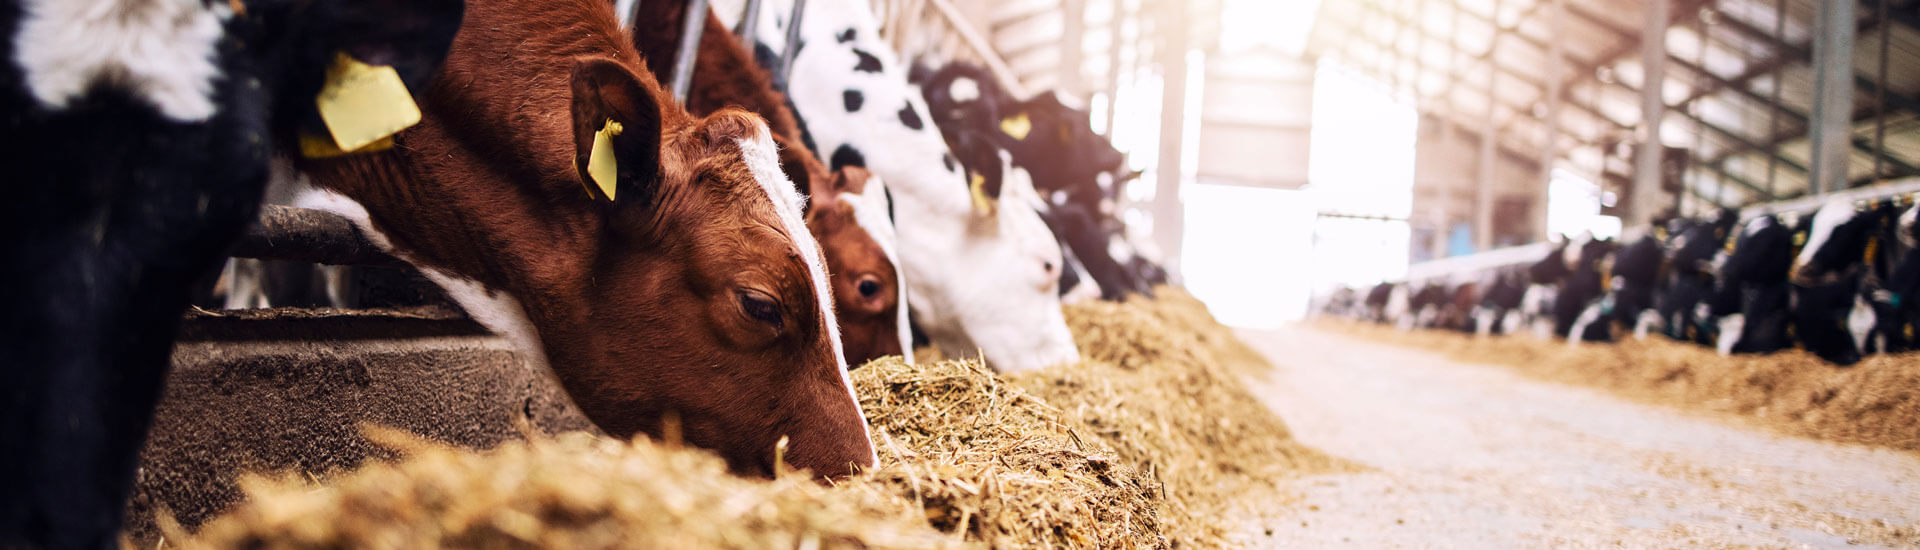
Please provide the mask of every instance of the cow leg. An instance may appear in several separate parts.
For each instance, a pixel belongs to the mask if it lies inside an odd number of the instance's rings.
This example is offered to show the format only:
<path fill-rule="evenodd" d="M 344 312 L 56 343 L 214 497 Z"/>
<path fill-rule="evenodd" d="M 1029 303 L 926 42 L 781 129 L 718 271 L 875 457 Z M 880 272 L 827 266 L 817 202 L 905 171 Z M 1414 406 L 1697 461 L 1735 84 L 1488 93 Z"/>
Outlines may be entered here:
<path fill-rule="evenodd" d="M 5 305 L 20 323 L 5 330 L 4 354 L 14 382 L 1 399 L 8 449 L 0 455 L 0 494 L 6 495 L 0 517 L 0 547 L 115 548 L 119 526 L 141 448 L 168 369 L 171 344 L 187 301 L 192 275 L 160 266 L 134 264 L 96 255 L 88 245 L 71 246 L 71 253 L 32 264 L 41 274 L 14 280 L 23 283 Z"/>

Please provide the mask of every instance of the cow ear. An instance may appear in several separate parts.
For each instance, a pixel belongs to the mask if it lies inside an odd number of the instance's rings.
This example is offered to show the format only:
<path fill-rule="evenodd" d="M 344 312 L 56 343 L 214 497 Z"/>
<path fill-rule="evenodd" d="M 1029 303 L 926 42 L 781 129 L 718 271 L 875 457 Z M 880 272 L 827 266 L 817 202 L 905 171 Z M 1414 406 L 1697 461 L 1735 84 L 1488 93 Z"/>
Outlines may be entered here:
<path fill-rule="evenodd" d="M 854 166 L 845 166 L 833 174 L 831 187 L 835 193 L 848 194 L 864 194 L 867 183 L 871 178 L 871 174 L 863 168 Z"/>
<path fill-rule="evenodd" d="M 417 104 L 424 96 L 447 55 L 464 15 L 465 3 L 461 0 L 369 0 L 354 2 L 304 2 L 285 15 L 289 21 L 284 36 L 275 37 L 275 42 L 291 45 L 287 66 L 301 68 L 286 72 L 281 87 L 309 99 L 318 95 L 336 71 L 332 70 L 342 57 L 383 70 L 390 67 Z M 277 114 L 281 121 L 303 132 L 325 136 L 327 129 L 313 99 L 280 102 Z M 237 14 L 244 15 L 244 3 L 236 2 Z M 257 10 L 273 10 L 268 5 Z M 287 128 L 274 128 L 279 133 Z"/>
<path fill-rule="evenodd" d="M 646 206 L 651 203 L 660 173 L 661 125 L 659 104 L 652 87 L 647 85 L 630 69 L 611 59 L 600 57 L 583 57 L 576 60 L 571 76 L 573 132 L 576 142 L 576 169 L 588 195 L 596 199 Z"/>

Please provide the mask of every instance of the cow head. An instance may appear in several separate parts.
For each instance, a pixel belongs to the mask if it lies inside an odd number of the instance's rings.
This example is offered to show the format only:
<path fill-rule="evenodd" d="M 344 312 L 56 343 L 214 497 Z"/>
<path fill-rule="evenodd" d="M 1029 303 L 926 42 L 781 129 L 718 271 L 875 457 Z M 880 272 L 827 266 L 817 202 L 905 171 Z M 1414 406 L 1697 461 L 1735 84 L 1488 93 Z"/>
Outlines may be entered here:
<path fill-rule="evenodd" d="M 596 138 L 610 120 L 624 126 L 611 147 L 619 160 L 618 193 L 607 209 L 605 244 L 584 277 L 590 310 L 558 316 L 582 324 L 555 329 L 580 340 L 547 343 L 591 351 L 572 365 L 555 364 L 555 370 L 583 370 L 569 388 L 581 407 L 610 433 L 661 433 L 661 419 L 677 415 L 688 442 L 720 451 L 735 470 L 766 475 L 774 470 L 775 445 L 784 435 L 792 440 L 784 455 L 793 464 L 831 477 L 874 462 L 872 444 L 851 387 L 820 248 L 802 220 L 802 199 L 781 169 L 777 148 L 760 118 L 738 110 L 723 110 L 699 120 L 662 128 L 658 89 L 644 84 L 628 66 L 605 59 L 582 59 L 573 70 L 573 116 L 578 176 L 583 184 L 595 183 L 589 164 Z"/>
<path fill-rule="evenodd" d="M 806 174 L 795 178 L 797 187 L 811 190 L 805 222 L 822 247 L 828 267 L 847 363 L 856 367 L 881 356 L 903 355 L 911 362 L 911 338 L 906 319 L 906 291 L 896 268 L 896 255 L 884 186 L 863 168 L 847 166 L 827 176 L 825 167 L 803 148 L 783 148 L 781 157 L 787 174 Z"/>
<path fill-rule="evenodd" d="M 864 419 L 851 389 L 819 245 L 804 226 L 801 197 L 781 169 L 777 148 L 761 118 L 732 108 L 697 119 L 671 103 L 619 30 L 610 4 L 553 0 L 536 5 L 475 2 L 424 105 L 421 125 L 399 135 L 389 156 L 315 175 L 320 183 L 365 205 L 369 226 L 490 328 L 506 334 L 535 360 L 543 358 L 573 400 L 596 425 L 615 436 L 679 436 L 691 444 L 717 451 L 737 473 L 765 475 L 773 473 L 783 438 L 785 462 L 825 476 L 841 476 L 876 460 Z"/>
<path fill-rule="evenodd" d="M 1824 205 L 1813 217 L 1807 239 L 1796 258 L 1791 276 L 1797 281 L 1809 284 L 1822 284 L 1829 279 L 1853 274 L 1855 269 L 1865 265 L 1869 250 L 1883 247 L 1891 243 L 1879 243 L 1874 231 L 1878 228 L 1882 212 L 1878 209 L 1859 210 L 1849 199 L 1836 198 Z"/>
<path fill-rule="evenodd" d="M 908 83 L 887 43 L 881 38 L 870 6 L 859 0 L 817 0 L 808 3 L 800 34 L 803 43 L 790 70 L 789 96 L 830 168 L 862 166 L 887 183 L 892 196 L 903 270 L 912 305 L 912 318 L 943 351 L 959 356 L 983 354 L 989 366 L 1006 372 L 1077 361 L 1079 356 L 1063 318 L 1056 288 L 1062 267 L 1059 246 L 1029 201 L 1038 199 L 1029 182 L 1007 185 L 997 195 L 971 182 L 933 124 L 923 99 Z M 758 37 L 766 44 L 784 44 L 780 17 L 762 17 Z M 783 14 L 792 3 L 775 1 L 762 8 Z"/>

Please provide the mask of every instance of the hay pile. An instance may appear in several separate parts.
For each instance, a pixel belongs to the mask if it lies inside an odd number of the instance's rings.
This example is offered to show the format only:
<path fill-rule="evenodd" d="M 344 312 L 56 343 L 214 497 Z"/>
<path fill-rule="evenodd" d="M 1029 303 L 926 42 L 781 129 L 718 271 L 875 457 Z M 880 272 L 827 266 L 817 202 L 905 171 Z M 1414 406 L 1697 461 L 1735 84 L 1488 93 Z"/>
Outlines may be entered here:
<path fill-rule="evenodd" d="M 1713 350 L 1657 337 L 1569 348 L 1563 341 L 1545 341 L 1526 336 L 1483 338 L 1442 331 L 1403 332 L 1375 325 L 1326 324 L 1340 331 L 1381 341 L 1437 351 L 1457 361 L 1508 365 L 1529 376 L 1552 381 L 1600 387 L 1631 398 L 1672 407 L 1732 414 L 1785 433 L 1818 439 L 1920 451 L 1920 353 L 1872 356 L 1852 367 L 1836 367 L 1801 349 L 1765 355 L 1720 356 Z"/>
<path fill-rule="evenodd" d="M 392 464 L 374 463 L 318 487 L 292 477 L 276 480 L 251 477 L 241 482 L 250 501 L 189 536 L 163 522 L 167 540 L 182 548 L 934 548 L 957 546 L 956 541 L 933 532 L 882 495 L 829 490 L 798 474 L 765 483 L 729 476 L 718 456 L 639 440 L 627 443 L 577 432 L 533 443 L 511 442 L 485 453 L 473 453 L 428 443 L 390 430 L 369 429 L 369 437 L 402 451 L 408 459 Z"/>
<path fill-rule="evenodd" d="M 1232 545 L 1237 501 L 1281 499 L 1273 482 L 1304 469 L 1326 468 L 1329 460 L 1293 442 L 1284 424 L 1245 390 L 1238 377 L 1267 367 L 1187 295 L 1166 288 L 1161 300 L 1074 306 L 1067 315 L 1087 362 L 1004 378 L 968 361 L 876 361 L 853 373 L 881 458 L 881 467 L 829 489 L 792 474 L 770 482 L 728 477 L 718 459 L 699 451 L 640 441 L 622 442 L 579 435 L 506 444 L 483 454 L 452 450 L 380 431 L 374 437 L 407 455 L 397 464 L 372 464 L 316 484 L 306 477 L 245 481 L 248 502 L 190 535 L 172 528 L 168 545 L 193 548 L 444 547 L 589 548 L 617 546 L 757 548 L 930 548 L 964 546 L 1082 548 L 1215 547 Z"/>
<path fill-rule="evenodd" d="M 1183 292 L 1162 287 L 1156 300 L 1132 300 L 1125 303 L 1093 302 L 1067 307 L 1067 319 L 1086 361 L 1082 365 L 1015 375 L 1013 382 L 1075 416 L 1128 461 L 1155 473 L 1168 489 L 1165 517 L 1170 537 L 1184 545 L 1227 546 L 1247 504 L 1272 505 L 1284 498 L 1276 484 L 1284 478 L 1342 468 L 1334 460 L 1293 440 L 1284 422 L 1247 390 L 1239 377 L 1264 374 L 1272 365 L 1216 321 L 1198 301 Z"/>

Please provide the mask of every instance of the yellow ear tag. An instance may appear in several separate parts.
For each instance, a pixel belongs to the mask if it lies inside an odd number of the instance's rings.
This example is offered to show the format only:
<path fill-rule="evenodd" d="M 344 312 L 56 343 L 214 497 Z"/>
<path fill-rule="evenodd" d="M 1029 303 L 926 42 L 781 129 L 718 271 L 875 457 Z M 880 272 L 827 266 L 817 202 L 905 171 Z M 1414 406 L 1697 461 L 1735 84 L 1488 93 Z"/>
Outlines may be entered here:
<path fill-rule="evenodd" d="M 376 141 L 358 150 L 349 152 L 341 150 L 332 139 L 307 133 L 301 131 L 299 138 L 300 151 L 304 158 L 317 159 L 337 157 L 355 153 L 362 153 L 382 151 L 392 148 L 395 142 L 391 136 Z"/>
<path fill-rule="evenodd" d="M 981 213 L 986 214 L 991 214 L 993 210 L 992 200 L 985 194 L 984 186 L 986 182 L 985 176 L 975 173 L 972 176 L 969 188 L 974 208 Z"/>
<path fill-rule="evenodd" d="M 1001 121 L 1000 126 L 1002 132 L 1016 140 L 1025 140 L 1032 130 L 1032 124 L 1027 114 L 1023 112 L 1006 118 Z"/>
<path fill-rule="evenodd" d="M 623 132 L 623 126 L 617 122 L 607 119 L 602 129 L 596 132 L 588 162 L 588 172 L 594 183 L 609 202 L 615 200 L 617 177 L 617 158 L 613 148 L 612 138 Z M 593 188 L 588 188 L 589 196 L 594 195 Z"/>
<path fill-rule="evenodd" d="M 394 67 L 367 65 L 340 51 L 327 72 L 326 80 L 316 98 L 319 114 L 331 133 L 338 150 L 354 152 L 418 123 L 421 119 L 421 113 Z"/>

